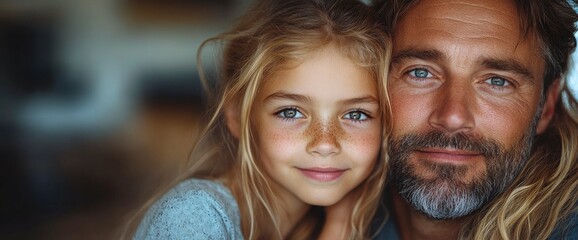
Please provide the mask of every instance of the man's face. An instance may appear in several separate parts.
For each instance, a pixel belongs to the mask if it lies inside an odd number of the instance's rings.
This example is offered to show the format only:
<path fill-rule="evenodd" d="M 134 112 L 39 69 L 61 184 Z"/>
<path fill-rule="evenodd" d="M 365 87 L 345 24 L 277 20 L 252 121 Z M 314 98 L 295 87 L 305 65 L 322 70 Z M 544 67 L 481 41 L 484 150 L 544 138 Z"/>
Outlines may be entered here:
<path fill-rule="evenodd" d="M 457 218 L 468 214 L 482 206 L 508 186 L 524 164 L 529 155 L 537 123 L 541 121 L 540 106 L 544 68 L 544 61 L 540 53 L 539 44 L 530 37 L 522 36 L 516 8 L 513 2 L 500 0 L 477 1 L 473 0 L 429 0 L 420 2 L 409 10 L 399 22 L 394 33 L 393 57 L 388 84 L 392 105 L 394 129 L 390 145 L 390 154 L 392 158 L 391 177 L 396 183 L 401 195 L 419 211 L 432 218 L 440 219 Z"/>

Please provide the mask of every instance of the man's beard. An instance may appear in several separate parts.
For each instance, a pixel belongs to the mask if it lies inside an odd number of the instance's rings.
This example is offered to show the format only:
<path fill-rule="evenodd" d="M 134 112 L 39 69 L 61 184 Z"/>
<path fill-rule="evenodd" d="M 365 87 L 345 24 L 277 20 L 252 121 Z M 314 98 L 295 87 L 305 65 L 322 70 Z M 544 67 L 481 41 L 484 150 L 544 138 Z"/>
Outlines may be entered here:
<path fill-rule="evenodd" d="M 457 134 L 449 136 L 439 131 L 434 131 L 424 134 L 410 134 L 389 140 L 389 154 L 391 158 L 389 178 L 395 183 L 401 196 L 418 211 L 433 219 L 451 219 L 465 216 L 480 208 L 506 189 L 520 172 L 530 155 L 538 119 L 536 117 L 531 126 L 514 146 L 507 150 L 502 144 L 494 140 L 463 134 Z M 434 179 L 425 179 L 415 174 L 415 169 L 408 164 L 411 153 L 423 148 L 450 148 L 481 153 L 485 160 L 486 171 L 473 179 L 466 183 L 461 181 L 462 177 L 467 175 L 469 166 L 462 166 L 418 160 L 421 166 L 435 174 Z"/>

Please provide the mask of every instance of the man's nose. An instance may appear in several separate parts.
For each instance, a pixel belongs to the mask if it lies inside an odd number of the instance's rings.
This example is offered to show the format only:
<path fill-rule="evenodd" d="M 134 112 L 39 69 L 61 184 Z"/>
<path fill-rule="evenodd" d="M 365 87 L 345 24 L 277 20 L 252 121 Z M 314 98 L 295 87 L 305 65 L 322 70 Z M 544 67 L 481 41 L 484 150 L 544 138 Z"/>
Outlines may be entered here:
<path fill-rule="evenodd" d="M 454 79 L 444 83 L 436 94 L 433 105 L 434 109 L 428 120 L 430 125 L 431 126 L 437 129 L 451 134 L 455 133 L 471 131 L 475 125 L 475 118 L 473 113 L 475 109 L 475 94 L 469 82 L 459 82 L 461 79 Z"/>
<path fill-rule="evenodd" d="M 307 152 L 314 155 L 325 156 L 329 156 L 334 154 L 338 154 L 341 150 L 341 147 L 339 141 L 339 137 L 342 133 L 339 123 L 329 120 L 322 121 L 317 121 L 312 124 L 308 129 L 310 137 L 309 142 L 307 146 Z"/>

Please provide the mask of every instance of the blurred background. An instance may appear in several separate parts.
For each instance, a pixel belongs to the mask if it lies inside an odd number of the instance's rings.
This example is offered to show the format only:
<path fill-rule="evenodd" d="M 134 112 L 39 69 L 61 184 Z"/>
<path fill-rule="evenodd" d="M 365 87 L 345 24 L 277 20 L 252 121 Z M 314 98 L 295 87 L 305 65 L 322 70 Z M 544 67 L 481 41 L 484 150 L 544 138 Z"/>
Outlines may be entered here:
<path fill-rule="evenodd" d="M 201 87 L 196 69 L 196 52 L 201 42 L 229 28 L 231 24 L 246 8 L 249 1 L 238 0 L 0 0 L 0 239 L 115 239 L 117 230 L 125 223 L 129 213 L 137 208 L 160 186 L 172 178 L 187 158 L 203 109 Z M 209 63 L 207 72 L 213 69 Z"/>
<path fill-rule="evenodd" d="M 200 116 L 204 109 L 203 96 L 196 69 L 196 51 L 202 41 L 227 29 L 246 8 L 250 1 L 239 0 L 0 0 L 0 239 L 115 239 L 119 228 L 125 223 L 130 212 L 135 210 L 156 190 L 174 176 L 187 158 L 192 140 L 203 121 Z M 205 68 L 209 73 L 215 69 L 209 62 Z M 209 59 L 212 53 L 209 49 L 206 54 Z"/>

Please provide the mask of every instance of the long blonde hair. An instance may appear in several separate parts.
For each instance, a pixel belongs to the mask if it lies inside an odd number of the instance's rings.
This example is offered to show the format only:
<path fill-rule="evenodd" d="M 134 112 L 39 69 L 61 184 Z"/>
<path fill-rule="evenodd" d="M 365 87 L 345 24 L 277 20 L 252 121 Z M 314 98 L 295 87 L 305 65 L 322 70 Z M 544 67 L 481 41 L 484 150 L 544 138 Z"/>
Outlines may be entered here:
<path fill-rule="evenodd" d="M 255 3 L 230 31 L 206 41 L 201 48 L 210 43 L 221 43 L 224 48 L 220 74 L 216 83 L 204 81 L 209 93 L 216 93 L 211 96 L 213 109 L 199 141 L 193 150 L 187 172 L 175 182 L 192 177 L 200 178 L 219 179 L 227 185 L 237 200 L 241 215 L 242 232 L 246 239 L 281 239 L 279 216 L 281 212 L 280 201 L 268 182 L 268 177 L 261 166 L 250 118 L 257 92 L 264 81 L 289 61 L 301 61 L 316 50 L 329 44 L 334 44 L 355 63 L 367 70 L 377 82 L 383 112 L 381 118 L 383 123 L 382 138 L 388 137 L 391 127 L 389 104 L 384 83 L 388 68 L 391 50 L 390 38 L 384 32 L 369 7 L 355 0 L 262 0 Z M 387 160 L 382 150 L 374 169 L 368 178 L 352 192 L 356 199 L 350 220 L 351 230 L 350 240 L 369 238 L 369 227 L 376 210 L 387 172 Z M 286 237 L 290 239 L 311 239 L 318 235 L 323 225 L 323 208 L 313 207 Z M 233 112 L 238 121 L 240 131 L 237 138 L 233 137 L 226 127 L 227 110 Z M 384 150 L 386 141 L 381 142 Z"/>

